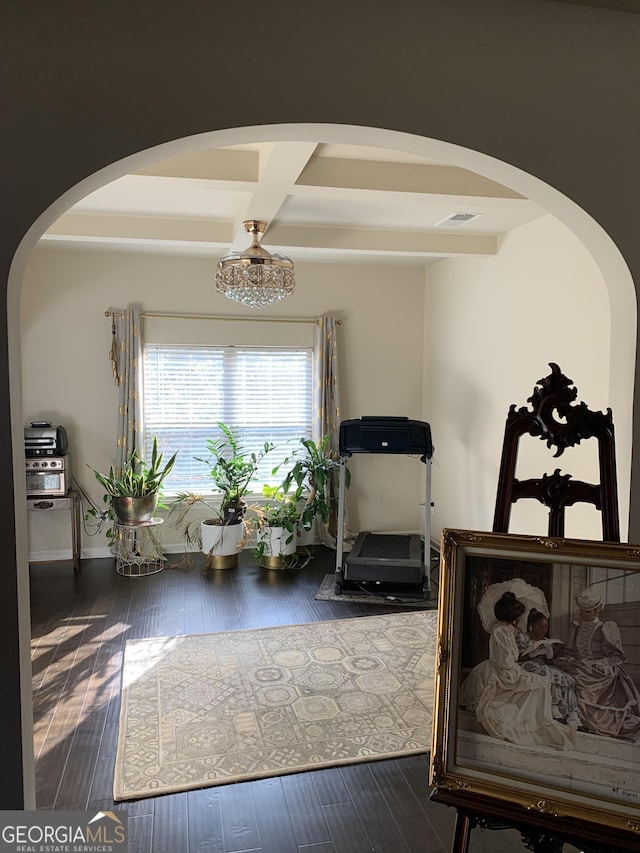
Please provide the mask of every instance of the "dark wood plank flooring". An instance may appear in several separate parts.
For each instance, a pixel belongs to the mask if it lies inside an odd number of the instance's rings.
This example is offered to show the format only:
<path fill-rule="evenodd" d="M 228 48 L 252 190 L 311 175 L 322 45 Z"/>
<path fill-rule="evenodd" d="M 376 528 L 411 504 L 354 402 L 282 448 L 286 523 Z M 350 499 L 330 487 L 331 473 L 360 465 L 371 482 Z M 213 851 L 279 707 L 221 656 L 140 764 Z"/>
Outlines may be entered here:
<path fill-rule="evenodd" d="M 428 756 L 422 755 L 204 789 L 120 804 L 112 803 L 112 782 L 118 726 L 121 663 L 125 641 L 131 638 L 216 632 L 398 612 L 386 605 L 314 601 L 314 596 L 325 573 L 334 571 L 334 553 L 319 547 L 311 564 L 297 573 L 261 570 L 245 552 L 238 570 L 202 574 L 200 554 L 190 569 L 176 567 L 179 557 L 172 557 L 164 572 L 145 578 L 124 578 L 116 574 L 112 559 L 86 560 L 75 577 L 69 563 L 36 564 L 31 567 L 34 717 L 38 809 L 123 809 L 129 814 L 130 853 L 388 853 L 449 853 L 455 817 L 451 808 L 429 801 Z M 508 853 L 525 849 L 518 834 L 511 830 L 496 832 L 477 829 L 471 833 L 470 853 Z"/>

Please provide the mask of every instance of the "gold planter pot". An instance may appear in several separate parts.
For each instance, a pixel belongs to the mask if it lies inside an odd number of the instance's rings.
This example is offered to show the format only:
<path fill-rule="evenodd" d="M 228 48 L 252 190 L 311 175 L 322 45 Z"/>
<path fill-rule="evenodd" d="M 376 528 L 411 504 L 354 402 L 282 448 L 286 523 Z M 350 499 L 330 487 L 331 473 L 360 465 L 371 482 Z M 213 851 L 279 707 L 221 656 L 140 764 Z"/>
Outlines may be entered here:
<path fill-rule="evenodd" d="M 281 555 L 277 555 L 275 556 L 264 556 L 260 558 L 259 563 L 261 567 L 274 570 L 283 570 L 289 568 L 288 564 L 292 561 Z"/>
<path fill-rule="evenodd" d="M 207 558 L 207 568 L 214 570 L 225 570 L 237 568 L 238 564 L 238 554 L 226 555 L 218 555 L 210 554 Z"/>

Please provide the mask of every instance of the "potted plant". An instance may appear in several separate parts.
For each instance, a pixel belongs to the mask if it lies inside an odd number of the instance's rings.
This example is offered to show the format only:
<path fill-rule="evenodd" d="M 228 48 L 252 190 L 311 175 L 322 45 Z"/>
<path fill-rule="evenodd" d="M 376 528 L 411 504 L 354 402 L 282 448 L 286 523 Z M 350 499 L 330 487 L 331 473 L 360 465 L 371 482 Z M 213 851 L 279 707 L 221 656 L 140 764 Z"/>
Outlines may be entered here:
<path fill-rule="evenodd" d="M 282 464 L 294 462 L 283 482 L 283 490 L 287 493 L 292 483 L 296 483 L 298 495 L 305 501 L 300 509 L 300 517 L 298 525 L 298 544 L 307 547 L 313 542 L 314 524 L 317 517 L 324 525 L 328 524 L 333 507 L 336 476 L 340 467 L 338 452 L 330 448 L 328 434 L 317 442 L 308 438 L 300 438 L 300 445 Z M 350 473 L 347 467 L 345 471 L 345 483 L 347 489 L 350 484 Z M 312 535 L 307 546 L 305 534 Z"/>
<path fill-rule="evenodd" d="M 264 505 L 259 508 L 254 507 L 255 525 L 257 529 L 254 555 L 262 567 L 275 569 L 291 568 L 298 563 L 295 558 L 297 542 L 296 540 L 297 526 L 300 516 L 299 503 L 300 491 L 289 494 L 287 489 L 282 484 L 275 486 L 264 485 L 263 494 L 267 499 Z"/>
<path fill-rule="evenodd" d="M 244 522 L 246 507 L 244 500 L 249 491 L 262 458 L 273 449 L 274 445 L 267 441 L 258 453 L 244 449 L 230 427 L 221 421 L 217 425 L 222 434 L 217 438 L 206 440 L 208 456 L 197 460 L 207 465 L 213 486 L 213 492 L 222 495 L 219 504 L 198 493 L 180 493 L 171 511 L 175 518 L 174 525 L 182 529 L 187 545 L 197 544 L 207 556 L 207 568 L 223 569 L 237 567 L 239 553 L 248 540 L 249 528 Z M 189 520 L 190 509 L 198 505 L 211 509 L 213 515 L 203 520 Z"/>
<path fill-rule="evenodd" d="M 153 436 L 151 462 L 147 464 L 134 448 L 127 458 L 121 472 L 116 473 L 111 466 L 107 475 L 92 468 L 95 477 L 105 491 L 104 502 L 110 504 L 113 515 L 120 525 L 139 525 L 150 521 L 157 507 L 163 483 L 173 468 L 177 457 L 175 452 L 163 466 L 163 454 L 159 452 L 157 438 Z"/>
<path fill-rule="evenodd" d="M 208 466 L 210 475 L 216 490 L 222 494 L 222 499 L 218 513 L 225 523 L 235 523 L 243 514 L 243 499 L 248 492 L 250 484 L 254 478 L 259 464 L 263 457 L 274 448 L 274 444 L 266 442 L 262 450 L 258 453 L 245 451 L 240 445 L 230 427 L 219 421 L 217 425 L 223 434 L 218 438 L 207 440 L 206 445 L 209 454 L 207 458 L 195 458 Z"/>

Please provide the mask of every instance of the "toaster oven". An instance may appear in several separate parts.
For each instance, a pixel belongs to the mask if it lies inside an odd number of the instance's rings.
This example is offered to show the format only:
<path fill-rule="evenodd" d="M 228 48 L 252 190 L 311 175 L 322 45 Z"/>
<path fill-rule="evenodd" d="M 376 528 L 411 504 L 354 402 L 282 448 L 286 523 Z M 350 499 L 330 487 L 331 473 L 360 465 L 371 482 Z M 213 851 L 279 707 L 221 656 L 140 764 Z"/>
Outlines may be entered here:
<path fill-rule="evenodd" d="M 29 458 L 25 460 L 26 472 L 26 491 L 27 497 L 42 496 L 65 496 L 70 489 L 70 472 L 69 455 L 59 457 L 35 458 Z"/>

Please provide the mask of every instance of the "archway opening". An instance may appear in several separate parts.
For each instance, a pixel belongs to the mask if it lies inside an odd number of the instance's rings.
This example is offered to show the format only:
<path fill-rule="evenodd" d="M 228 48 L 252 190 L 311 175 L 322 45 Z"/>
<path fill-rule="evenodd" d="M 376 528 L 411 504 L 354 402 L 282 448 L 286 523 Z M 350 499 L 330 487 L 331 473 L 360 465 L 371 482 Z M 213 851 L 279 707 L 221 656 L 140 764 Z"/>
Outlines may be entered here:
<path fill-rule="evenodd" d="M 628 507 L 631 443 L 631 408 L 634 370 L 633 353 L 629 353 L 629 341 L 635 341 L 635 299 L 630 274 L 616 247 L 593 219 L 560 193 L 532 176 L 486 155 L 446 143 L 382 129 L 331 125 L 280 125 L 242 128 L 214 132 L 178 140 L 140 153 L 107 167 L 71 189 L 39 217 L 23 240 L 12 267 L 9 296 L 10 327 L 15 330 L 10 341 L 13 397 L 12 416 L 16 483 L 22 476 L 20 439 L 24 420 L 20 391 L 20 345 L 19 306 L 21 285 L 29 257 L 38 240 L 63 212 L 90 192 L 125 174 L 137 171 L 151 164 L 187 153 L 212 148 L 256 142 L 303 141 L 375 147 L 398 151 L 462 167 L 511 188 L 536 202 L 567 227 L 587 249 L 606 284 L 611 316 L 609 367 L 609 401 L 615 412 L 619 454 L 619 480 L 623 521 Z M 22 538 L 20 553 L 24 564 L 27 560 L 26 523 L 21 494 L 16 495 L 16 511 Z M 473 436 L 459 438 L 468 453 L 472 452 Z M 469 484 L 454 477 L 452 481 L 455 489 L 469 488 Z M 466 460 L 461 460 L 461 467 L 468 467 Z M 423 388 L 426 399 L 429 390 Z"/>

